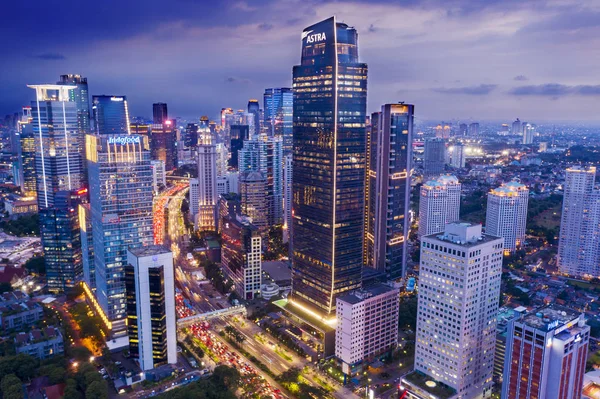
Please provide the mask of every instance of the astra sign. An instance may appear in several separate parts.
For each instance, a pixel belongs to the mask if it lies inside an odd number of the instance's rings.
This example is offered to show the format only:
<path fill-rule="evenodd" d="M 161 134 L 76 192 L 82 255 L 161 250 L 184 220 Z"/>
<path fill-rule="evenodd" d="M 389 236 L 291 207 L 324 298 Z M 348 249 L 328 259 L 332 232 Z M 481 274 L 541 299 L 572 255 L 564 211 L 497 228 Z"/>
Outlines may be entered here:
<path fill-rule="evenodd" d="M 140 136 L 120 136 L 116 137 L 109 137 L 108 140 L 108 144 L 117 144 L 121 145 L 132 144 L 139 144 L 140 142 Z"/>
<path fill-rule="evenodd" d="M 302 39 L 306 39 L 306 43 L 309 44 L 321 42 L 326 40 L 326 35 L 324 32 L 320 33 L 313 33 L 313 31 L 302 32 Z"/>

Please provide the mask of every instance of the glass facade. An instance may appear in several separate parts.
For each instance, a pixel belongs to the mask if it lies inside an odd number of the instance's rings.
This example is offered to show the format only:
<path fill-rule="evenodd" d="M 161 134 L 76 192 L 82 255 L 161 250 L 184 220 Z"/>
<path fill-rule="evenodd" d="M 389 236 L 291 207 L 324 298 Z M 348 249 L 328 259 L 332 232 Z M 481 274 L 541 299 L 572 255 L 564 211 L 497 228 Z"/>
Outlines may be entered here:
<path fill-rule="evenodd" d="M 293 94 L 291 88 L 267 88 L 264 94 L 264 125 L 270 137 L 283 137 L 284 154 L 292 153 L 293 137 Z"/>
<path fill-rule="evenodd" d="M 126 312 L 125 283 L 124 267 L 127 262 L 127 248 L 151 245 L 153 241 L 152 195 L 153 191 L 153 178 L 149 147 L 147 137 L 134 135 L 116 136 L 98 136 L 88 135 L 86 141 L 90 187 L 90 197 L 96 285 L 96 299 L 111 322 L 113 336 L 122 336 L 126 334 L 125 326 Z"/>
<path fill-rule="evenodd" d="M 95 133 L 100 135 L 121 134 L 130 134 L 128 107 L 126 96 L 117 96 L 101 95 L 92 97 L 92 105 Z"/>
<path fill-rule="evenodd" d="M 171 171 L 177 167 L 177 144 L 175 122 L 167 119 L 164 124 L 153 124 L 150 138 L 151 156 L 153 160 L 159 160 L 164 163 L 166 171 Z"/>
<path fill-rule="evenodd" d="M 365 162 L 366 129 L 367 65 L 358 61 L 357 30 L 336 22 L 333 17 L 305 29 L 303 33 L 301 65 L 293 67 L 293 241 L 293 281 L 292 298 L 309 305 L 327 317 L 335 313 L 335 298 L 341 293 L 361 287 Z"/>
<path fill-rule="evenodd" d="M 408 212 L 410 208 L 410 173 L 412 161 L 412 139 L 414 106 L 406 104 L 385 104 L 381 112 L 372 114 L 368 138 L 366 187 L 365 192 L 365 265 L 384 274 L 387 281 L 403 277 L 406 263 L 407 242 L 410 225 Z"/>

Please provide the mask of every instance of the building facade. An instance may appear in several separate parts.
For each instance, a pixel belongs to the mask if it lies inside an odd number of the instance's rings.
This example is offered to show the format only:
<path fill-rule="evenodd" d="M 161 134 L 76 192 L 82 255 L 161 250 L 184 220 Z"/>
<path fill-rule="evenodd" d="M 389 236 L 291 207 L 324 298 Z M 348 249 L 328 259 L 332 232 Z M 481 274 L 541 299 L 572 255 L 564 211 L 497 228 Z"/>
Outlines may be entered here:
<path fill-rule="evenodd" d="M 458 179 L 452 175 L 442 175 L 423 184 L 420 191 L 419 214 L 419 223 L 418 232 L 419 236 L 423 236 L 443 232 L 447 223 L 454 222 L 459 220 L 460 211 L 461 189 L 461 185 Z"/>
<path fill-rule="evenodd" d="M 450 165 L 455 168 L 464 168 L 466 163 L 466 159 L 465 148 L 462 143 L 455 143 L 452 148 L 451 157 L 451 161 Z"/>
<path fill-rule="evenodd" d="M 164 163 L 166 171 L 173 171 L 178 165 L 177 134 L 174 120 L 167 120 L 161 124 L 153 124 L 151 129 L 150 140 L 151 156 L 153 160 L 159 160 Z"/>
<path fill-rule="evenodd" d="M 293 158 L 292 154 L 284 155 L 284 167 L 283 190 L 283 212 L 284 214 L 283 219 L 284 223 L 283 228 L 283 238 L 284 242 L 289 242 L 290 254 L 292 253 L 292 247 L 291 243 L 293 222 L 292 217 L 292 187 L 293 165 Z"/>
<path fill-rule="evenodd" d="M 336 296 L 361 287 L 362 247 L 364 195 L 366 127 L 367 65 L 358 61 L 358 31 L 332 17 L 303 30 L 301 64 L 293 67 L 293 165 L 293 249 L 293 281 L 292 300 L 305 303 L 329 319 L 334 320 Z"/>
<path fill-rule="evenodd" d="M 270 137 L 283 137 L 283 148 L 284 154 L 291 154 L 293 143 L 293 94 L 291 88 L 267 88 L 264 93 L 264 129 Z"/>
<path fill-rule="evenodd" d="M 424 149 L 423 162 L 424 176 L 426 179 L 443 174 L 445 169 L 446 155 L 446 144 L 444 138 L 433 138 L 429 139 L 426 139 L 424 143 Z"/>
<path fill-rule="evenodd" d="M 129 119 L 128 105 L 126 96 L 97 95 L 92 97 L 92 111 L 94 123 L 94 132 L 99 135 L 116 135 L 131 134 Z"/>
<path fill-rule="evenodd" d="M 486 233 L 504 238 L 505 251 L 513 251 L 522 246 L 525 239 L 529 191 L 526 186 L 516 181 L 511 181 L 496 189 L 491 190 L 488 194 L 486 218 Z"/>
<path fill-rule="evenodd" d="M 203 135 L 197 149 L 198 157 L 198 213 L 196 225 L 199 230 L 204 231 L 216 231 L 218 223 L 217 217 L 217 205 L 218 201 L 217 184 L 216 153 L 216 146 L 212 143 L 212 139 L 210 135 Z"/>
<path fill-rule="evenodd" d="M 240 174 L 239 187 L 242 209 L 242 213 L 250 218 L 253 225 L 258 229 L 261 234 L 265 233 L 269 229 L 268 212 L 267 189 L 267 180 L 264 174 L 258 171 L 251 171 L 249 172 L 244 172 Z"/>
<path fill-rule="evenodd" d="M 154 103 L 153 106 L 153 124 L 164 124 L 168 119 L 168 111 L 167 104 L 165 103 Z"/>

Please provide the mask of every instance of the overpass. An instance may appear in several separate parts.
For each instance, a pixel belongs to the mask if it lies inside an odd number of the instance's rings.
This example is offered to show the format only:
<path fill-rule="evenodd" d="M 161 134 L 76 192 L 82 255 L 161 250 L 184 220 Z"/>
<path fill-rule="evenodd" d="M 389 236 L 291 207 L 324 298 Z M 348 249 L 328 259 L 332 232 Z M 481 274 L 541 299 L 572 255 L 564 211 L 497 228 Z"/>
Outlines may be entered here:
<path fill-rule="evenodd" d="M 227 308 L 190 316 L 177 320 L 177 328 L 183 328 L 188 327 L 193 324 L 198 322 L 205 321 L 218 317 L 239 314 L 243 314 L 245 317 L 248 311 L 244 305 L 238 305 Z"/>

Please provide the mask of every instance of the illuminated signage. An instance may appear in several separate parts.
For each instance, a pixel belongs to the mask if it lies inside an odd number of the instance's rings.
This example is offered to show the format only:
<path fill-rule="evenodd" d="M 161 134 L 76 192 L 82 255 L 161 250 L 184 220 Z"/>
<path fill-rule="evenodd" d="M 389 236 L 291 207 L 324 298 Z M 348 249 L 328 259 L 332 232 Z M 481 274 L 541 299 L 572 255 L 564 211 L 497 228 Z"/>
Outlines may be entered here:
<path fill-rule="evenodd" d="M 111 101 L 120 102 L 124 101 L 124 98 L 122 97 L 111 97 Z"/>
<path fill-rule="evenodd" d="M 551 330 L 557 327 L 558 327 L 559 323 L 559 319 L 547 324 L 547 330 Z"/>
<path fill-rule="evenodd" d="M 323 33 L 313 33 L 313 31 L 302 32 L 302 39 L 306 39 L 306 43 L 309 44 L 321 42 L 326 40 L 326 35 L 323 31 Z"/>
<path fill-rule="evenodd" d="M 109 137 L 108 140 L 108 144 L 117 144 L 121 145 L 132 144 L 137 144 L 141 143 L 140 136 L 119 136 L 117 137 Z"/>

